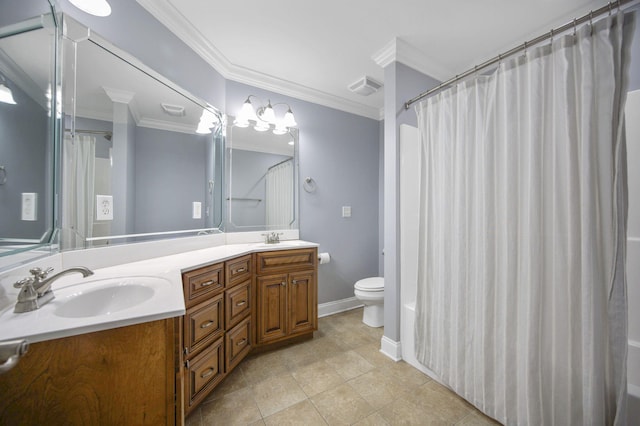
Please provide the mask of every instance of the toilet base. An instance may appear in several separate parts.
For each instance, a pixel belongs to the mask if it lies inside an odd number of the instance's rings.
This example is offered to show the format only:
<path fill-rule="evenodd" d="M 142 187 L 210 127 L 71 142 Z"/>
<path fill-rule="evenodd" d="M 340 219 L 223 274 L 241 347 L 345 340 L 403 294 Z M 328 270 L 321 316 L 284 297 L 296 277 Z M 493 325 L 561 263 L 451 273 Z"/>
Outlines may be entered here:
<path fill-rule="evenodd" d="M 363 323 L 371 327 L 375 327 L 375 328 L 384 326 L 384 304 L 374 304 L 372 305 L 365 305 L 363 312 Z"/>

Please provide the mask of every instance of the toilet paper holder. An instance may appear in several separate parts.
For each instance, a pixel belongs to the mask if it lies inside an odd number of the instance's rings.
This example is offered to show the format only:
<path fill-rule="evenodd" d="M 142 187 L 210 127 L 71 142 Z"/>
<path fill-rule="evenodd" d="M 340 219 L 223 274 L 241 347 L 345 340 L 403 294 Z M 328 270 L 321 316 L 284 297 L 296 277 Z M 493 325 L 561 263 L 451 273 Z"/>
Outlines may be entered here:
<path fill-rule="evenodd" d="M 318 254 L 318 260 L 320 265 L 330 263 L 331 259 L 330 254 L 326 252 L 324 252 Z"/>
<path fill-rule="evenodd" d="M 6 170 L 4 166 L 0 166 L 0 185 L 4 185 L 6 183 L 7 179 L 7 174 Z"/>

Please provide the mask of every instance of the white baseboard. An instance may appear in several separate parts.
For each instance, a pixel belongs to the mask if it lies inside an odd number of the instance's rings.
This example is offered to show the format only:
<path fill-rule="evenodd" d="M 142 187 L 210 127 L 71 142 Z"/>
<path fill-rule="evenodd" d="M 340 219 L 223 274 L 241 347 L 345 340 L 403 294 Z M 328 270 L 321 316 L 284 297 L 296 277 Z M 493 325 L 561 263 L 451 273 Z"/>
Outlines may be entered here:
<path fill-rule="evenodd" d="M 318 317 L 323 317 L 358 308 L 364 306 L 358 299 L 354 297 L 349 298 L 343 299 L 320 304 L 318 306 Z"/>
<path fill-rule="evenodd" d="M 380 352 L 390 358 L 396 362 L 402 360 L 401 343 L 394 341 L 384 335 L 381 340 L 381 347 Z"/>

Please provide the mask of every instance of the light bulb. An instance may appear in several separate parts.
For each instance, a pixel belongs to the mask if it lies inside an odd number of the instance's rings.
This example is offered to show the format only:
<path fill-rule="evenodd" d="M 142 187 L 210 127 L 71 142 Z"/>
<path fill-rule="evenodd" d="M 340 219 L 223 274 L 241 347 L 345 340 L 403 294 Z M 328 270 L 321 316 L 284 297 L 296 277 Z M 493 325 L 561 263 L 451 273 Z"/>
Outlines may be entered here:
<path fill-rule="evenodd" d="M 284 126 L 283 122 L 278 122 L 275 127 L 273 131 L 274 134 L 277 135 L 283 135 L 287 133 L 288 132 L 288 128 L 285 126 Z"/>
<path fill-rule="evenodd" d="M 257 121 L 257 118 L 251 102 L 249 98 L 247 98 L 242 107 L 241 110 L 237 116 L 237 119 L 241 122 L 246 122 L 249 120 Z"/>
<path fill-rule="evenodd" d="M 270 127 L 269 124 L 261 121 L 258 121 L 254 127 L 255 130 L 261 132 L 265 132 L 263 131 L 269 130 Z"/>
<path fill-rule="evenodd" d="M 8 87 L 1 83 L 0 84 L 0 102 L 6 103 L 9 104 L 16 104 L 11 91 Z"/>
<path fill-rule="evenodd" d="M 271 124 L 275 124 L 275 113 L 269 101 L 267 106 L 263 111 L 260 118 L 265 121 Z"/>
<path fill-rule="evenodd" d="M 247 120 L 242 120 L 238 118 L 236 119 L 235 119 L 233 123 L 236 127 L 245 128 L 249 126 L 249 121 Z"/>
<path fill-rule="evenodd" d="M 286 113 L 283 120 L 284 124 L 288 127 L 293 127 L 297 126 L 297 124 L 295 120 L 295 118 L 290 108 L 289 109 Z"/>
<path fill-rule="evenodd" d="M 105 17 L 111 15 L 111 8 L 109 4 L 106 0 L 69 0 L 71 4 L 72 4 L 79 9 L 94 16 Z"/>

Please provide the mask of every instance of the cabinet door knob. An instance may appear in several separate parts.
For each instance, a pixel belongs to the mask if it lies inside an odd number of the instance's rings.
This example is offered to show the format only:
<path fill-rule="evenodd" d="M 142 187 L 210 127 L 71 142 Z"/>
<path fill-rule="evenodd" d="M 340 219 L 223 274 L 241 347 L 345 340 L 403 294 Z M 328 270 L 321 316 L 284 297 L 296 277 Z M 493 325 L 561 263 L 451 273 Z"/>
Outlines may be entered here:
<path fill-rule="evenodd" d="M 286 282 L 283 281 L 281 284 L 281 286 L 286 286 Z"/>
<path fill-rule="evenodd" d="M 214 321 L 210 320 L 206 322 L 200 325 L 200 326 L 202 329 L 207 328 L 214 324 L 216 322 Z"/>
<path fill-rule="evenodd" d="M 211 376 L 215 371 L 215 369 L 214 368 L 210 368 L 201 373 L 200 377 L 204 379 L 205 378 Z"/>
<path fill-rule="evenodd" d="M 297 280 L 293 280 L 292 283 L 292 284 L 296 285 L 294 284 L 297 284 L 298 281 Z"/>

